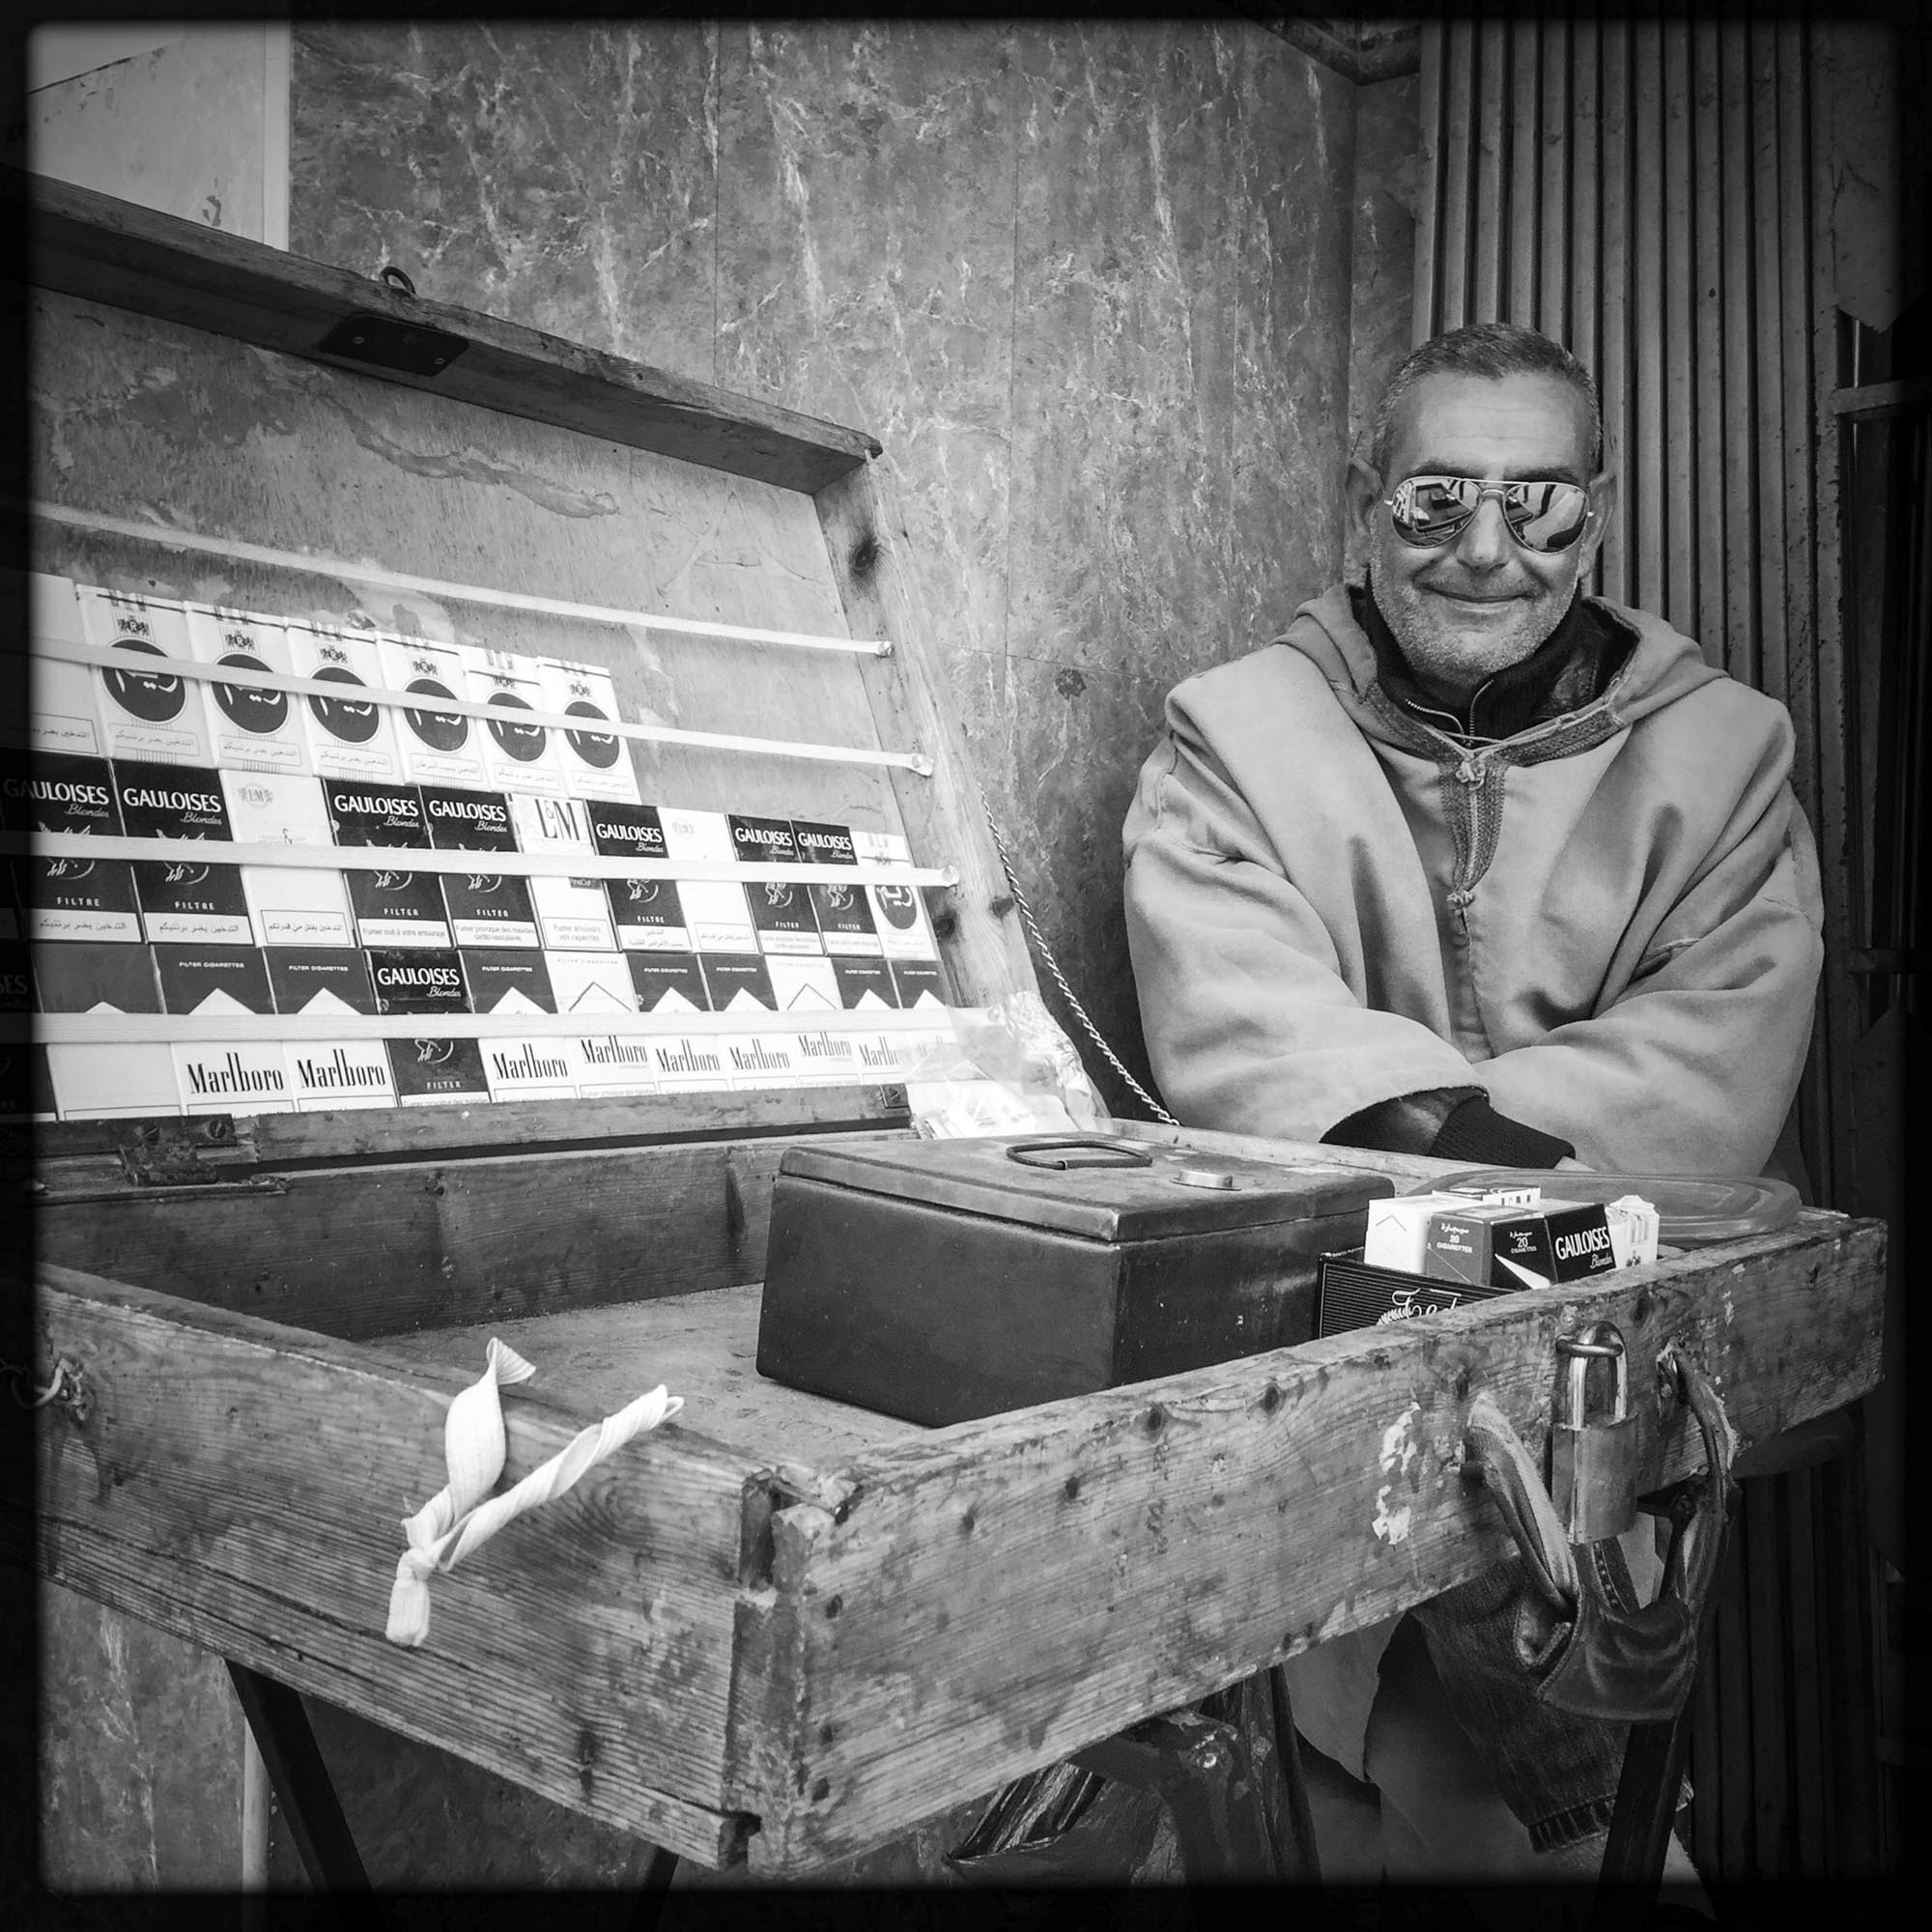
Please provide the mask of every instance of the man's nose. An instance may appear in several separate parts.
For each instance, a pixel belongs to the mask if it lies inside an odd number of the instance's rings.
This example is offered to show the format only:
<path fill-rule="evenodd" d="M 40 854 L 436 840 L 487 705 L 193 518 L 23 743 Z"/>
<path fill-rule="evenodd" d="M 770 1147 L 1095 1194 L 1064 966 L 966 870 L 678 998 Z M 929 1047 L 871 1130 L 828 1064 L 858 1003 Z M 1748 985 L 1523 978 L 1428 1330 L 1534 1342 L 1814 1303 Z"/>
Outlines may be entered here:
<path fill-rule="evenodd" d="M 1458 541 L 1458 556 L 1468 569 L 1485 571 L 1495 568 L 1510 558 L 1513 544 L 1498 497 L 1486 493 Z"/>

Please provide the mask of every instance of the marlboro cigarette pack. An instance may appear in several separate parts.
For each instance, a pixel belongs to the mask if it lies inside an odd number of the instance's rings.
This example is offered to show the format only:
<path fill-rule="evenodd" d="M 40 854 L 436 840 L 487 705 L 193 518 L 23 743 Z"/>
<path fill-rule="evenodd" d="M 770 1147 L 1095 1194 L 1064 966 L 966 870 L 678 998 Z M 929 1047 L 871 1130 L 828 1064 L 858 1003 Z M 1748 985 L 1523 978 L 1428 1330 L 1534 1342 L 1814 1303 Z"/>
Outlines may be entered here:
<path fill-rule="evenodd" d="M 285 1053 L 290 1094 L 297 1111 L 307 1112 L 376 1108 L 396 1105 L 396 1091 L 384 1041 L 364 1039 L 349 1041 L 287 1042 Z"/>
<path fill-rule="evenodd" d="M 211 683 L 200 685 L 213 760 L 219 768 L 300 772 L 311 770 L 297 696 L 286 692 L 247 686 Z M 274 620 L 217 607 L 190 604 L 185 608 L 189 653 L 201 663 L 288 674 L 293 671 L 284 626 Z"/>
<path fill-rule="evenodd" d="M 826 1085 L 847 1084 L 868 1077 L 862 1071 L 854 1042 L 846 1035 L 818 1032 L 800 1032 L 795 1037 L 800 1084 Z"/>
<path fill-rule="evenodd" d="M 628 743 L 614 735 L 588 729 L 558 733 L 557 754 L 567 793 L 578 798 L 639 804 L 640 797 Z M 542 710 L 592 720 L 617 720 L 618 713 L 611 674 L 602 668 L 545 658 L 537 663 Z"/>
<path fill-rule="evenodd" d="M 26 729 L 19 731 L 13 717 L 0 718 L 0 742 L 51 753 L 95 756 L 104 753 L 95 684 L 99 673 L 84 665 L 65 663 L 35 650 L 28 665 Z M 87 642 L 88 639 L 74 586 L 69 578 L 27 572 L 29 647 L 38 642 Z"/>
<path fill-rule="evenodd" d="M 457 787 L 486 787 L 486 761 L 480 745 L 485 729 L 483 723 L 461 713 L 435 711 L 434 699 L 469 698 L 467 670 L 458 646 L 384 636 L 378 640 L 378 659 L 385 685 L 392 690 L 422 695 L 425 706 L 391 709 L 390 716 L 407 778 L 416 783 Z"/>
<path fill-rule="evenodd" d="M 465 674 L 464 696 L 487 704 L 503 714 L 490 719 L 475 741 L 483 758 L 485 785 L 510 792 L 562 797 L 566 789 L 554 733 L 543 726 L 517 722 L 517 712 L 547 709 L 536 666 L 532 661 L 492 649 L 467 645 L 457 647 Z"/>
<path fill-rule="evenodd" d="M 268 1040 L 208 1044 L 175 1043 L 170 1049 L 177 1076 L 183 1109 L 187 1114 L 292 1112 L 295 1106 L 284 1049 L 281 1042 Z"/>
<path fill-rule="evenodd" d="M 578 1097 L 568 1043 L 554 1037 L 492 1039 L 481 1042 L 484 1070 L 491 1100 L 565 1099 Z"/>
<path fill-rule="evenodd" d="M 671 1037 L 649 1041 L 661 1092 L 723 1091 L 731 1085 L 720 1038 L 716 1036 Z"/>
<path fill-rule="evenodd" d="M 717 1042 L 724 1050 L 730 1085 L 735 1089 L 754 1089 L 797 1085 L 799 1076 L 796 1042 L 786 1036 L 760 1034 L 746 1036 L 720 1036 Z"/>
<path fill-rule="evenodd" d="M 111 757 L 209 766 L 215 761 L 201 690 L 176 674 L 143 672 L 133 668 L 143 657 L 190 658 L 185 611 L 177 601 L 128 596 L 93 586 L 81 586 L 78 595 L 88 642 L 127 655 L 129 667 L 99 670 L 96 685 L 103 750 Z"/>
<path fill-rule="evenodd" d="M 340 699 L 311 696 L 301 699 L 299 712 L 314 772 L 325 778 L 348 778 L 383 784 L 403 783 L 402 756 L 390 716 L 385 707 L 353 696 L 355 688 L 383 688 L 384 677 L 374 639 L 366 634 L 293 621 L 286 628 L 291 666 L 297 675 L 343 685 L 351 694 Z"/>
<path fill-rule="evenodd" d="M 583 1096 L 659 1092 L 650 1041 L 629 1037 L 586 1035 L 561 1041 L 570 1051 L 574 1083 Z"/>

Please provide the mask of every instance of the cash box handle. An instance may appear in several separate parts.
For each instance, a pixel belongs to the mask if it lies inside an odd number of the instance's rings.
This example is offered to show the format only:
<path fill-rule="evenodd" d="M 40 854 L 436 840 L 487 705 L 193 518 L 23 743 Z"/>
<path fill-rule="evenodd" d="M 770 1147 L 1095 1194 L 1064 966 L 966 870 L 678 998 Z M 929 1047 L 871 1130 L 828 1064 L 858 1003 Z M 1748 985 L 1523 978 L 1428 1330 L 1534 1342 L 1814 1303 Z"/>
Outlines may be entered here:
<path fill-rule="evenodd" d="M 1068 1138 L 1045 1139 L 1014 1143 L 1007 1149 L 1007 1157 L 1022 1165 L 1059 1170 L 1092 1167 L 1151 1167 L 1152 1154 L 1130 1143 L 1093 1135 Z"/>

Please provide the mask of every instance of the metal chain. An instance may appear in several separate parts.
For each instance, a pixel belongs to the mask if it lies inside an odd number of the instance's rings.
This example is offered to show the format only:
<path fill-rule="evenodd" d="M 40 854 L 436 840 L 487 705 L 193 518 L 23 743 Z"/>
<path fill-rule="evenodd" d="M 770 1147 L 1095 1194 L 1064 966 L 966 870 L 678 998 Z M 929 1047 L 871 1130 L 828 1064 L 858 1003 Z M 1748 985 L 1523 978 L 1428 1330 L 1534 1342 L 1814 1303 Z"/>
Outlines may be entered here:
<path fill-rule="evenodd" d="M 982 792 L 980 801 L 1011 895 L 1036 951 L 1075 1017 L 1114 1069 L 1146 1107 L 1160 1122 L 1178 1127 L 1181 1123 L 1146 1091 L 1105 1039 L 1071 988 L 1038 924 L 1016 877 L 1006 841 Z"/>
<path fill-rule="evenodd" d="M 57 1358 L 52 1370 L 52 1379 L 45 1388 L 35 1390 L 31 1401 L 21 1394 L 22 1385 L 33 1388 L 33 1377 L 30 1371 L 11 1363 L 0 1361 L 0 1373 L 10 1378 L 13 1383 L 12 1393 L 18 1406 L 34 1411 L 54 1401 L 77 1401 L 82 1394 L 80 1366 L 63 1355 Z"/>

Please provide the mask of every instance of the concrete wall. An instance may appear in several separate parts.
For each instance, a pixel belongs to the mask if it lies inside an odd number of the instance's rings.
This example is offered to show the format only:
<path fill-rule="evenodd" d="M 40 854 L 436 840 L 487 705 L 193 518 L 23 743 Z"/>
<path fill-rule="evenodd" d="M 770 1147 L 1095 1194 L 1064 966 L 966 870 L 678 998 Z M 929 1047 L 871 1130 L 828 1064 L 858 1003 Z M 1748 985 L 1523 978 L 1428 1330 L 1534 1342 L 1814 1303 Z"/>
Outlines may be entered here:
<path fill-rule="evenodd" d="M 1350 422 L 1351 307 L 1370 314 L 1369 360 L 1406 336 L 1407 238 L 1365 266 L 1374 299 L 1355 300 L 1357 88 L 1253 23 L 1231 14 L 1183 22 L 822 22 L 781 29 L 726 22 L 298 26 L 295 41 L 291 235 L 296 251 L 372 274 L 393 261 L 422 291 L 873 432 L 905 513 L 935 647 L 987 794 L 1018 855 L 1023 885 L 1071 981 L 1137 1070 L 1143 1065 L 1121 920 L 1119 827 L 1169 688 L 1187 674 L 1265 641 L 1339 567 L 1342 537 L 1336 492 Z M 1087 1060 L 1121 1111 L 1138 1111 L 1091 1051 Z"/>

